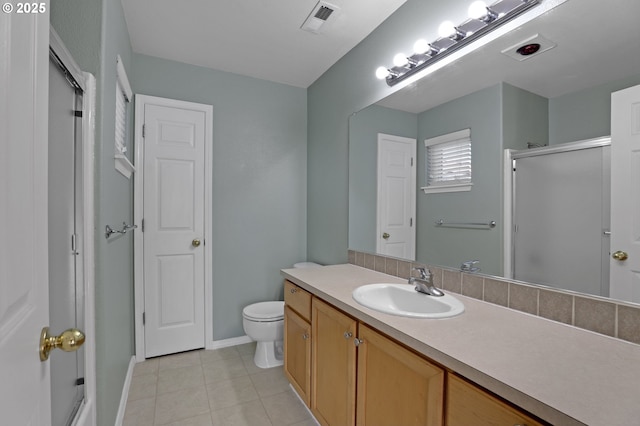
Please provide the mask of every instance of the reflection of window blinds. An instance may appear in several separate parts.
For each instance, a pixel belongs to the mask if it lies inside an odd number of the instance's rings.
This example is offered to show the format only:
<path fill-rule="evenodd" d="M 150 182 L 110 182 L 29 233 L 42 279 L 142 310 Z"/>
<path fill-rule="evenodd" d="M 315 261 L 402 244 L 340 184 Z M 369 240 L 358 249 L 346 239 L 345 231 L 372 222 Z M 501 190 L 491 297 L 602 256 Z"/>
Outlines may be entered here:
<path fill-rule="evenodd" d="M 115 127 L 115 154 L 123 154 L 127 151 L 126 144 L 126 129 L 127 107 L 127 99 L 119 79 L 116 79 L 116 104 Z"/>
<path fill-rule="evenodd" d="M 456 132 L 431 139 L 425 140 L 427 161 L 427 187 L 442 186 L 471 183 L 472 172 L 471 163 L 471 147 L 470 130 L 468 129 L 462 131 Z"/>

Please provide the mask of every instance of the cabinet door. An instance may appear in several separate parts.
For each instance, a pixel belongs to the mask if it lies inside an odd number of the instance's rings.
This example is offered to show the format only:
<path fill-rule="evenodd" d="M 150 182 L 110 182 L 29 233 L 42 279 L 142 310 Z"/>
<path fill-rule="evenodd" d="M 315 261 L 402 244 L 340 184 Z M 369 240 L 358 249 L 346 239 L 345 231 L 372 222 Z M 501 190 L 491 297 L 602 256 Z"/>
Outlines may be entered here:
<path fill-rule="evenodd" d="M 312 400 L 311 409 L 317 420 L 323 425 L 346 426 L 354 424 L 355 420 L 356 353 L 356 347 L 354 343 L 357 330 L 357 325 L 356 321 L 327 304 L 313 297 L 312 306 L 312 333 L 314 341 L 312 347 Z"/>
<path fill-rule="evenodd" d="M 448 375 L 446 416 L 447 420 L 447 426 L 465 426 L 472 425 L 505 426 L 523 425 L 532 426 L 541 426 L 542 424 L 516 409 L 506 404 L 472 384 L 467 382 L 452 374 Z"/>
<path fill-rule="evenodd" d="M 311 327 L 309 323 L 302 318 L 287 306 L 285 306 L 284 329 L 284 371 L 289 381 L 308 407 L 310 404 L 311 376 Z"/>
<path fill-rule="evenodd" d="M 405 426 L 420 425 L 443 425 L 444 370 L 438 367 L 386 337 L 366 326 L 360 325 L 358 338 L 362 341 L 358 347 L 358 393 L 357 424 L 371 426 L 401 425 Z M 468 423 L 467 426 L 480 423 Z"/>

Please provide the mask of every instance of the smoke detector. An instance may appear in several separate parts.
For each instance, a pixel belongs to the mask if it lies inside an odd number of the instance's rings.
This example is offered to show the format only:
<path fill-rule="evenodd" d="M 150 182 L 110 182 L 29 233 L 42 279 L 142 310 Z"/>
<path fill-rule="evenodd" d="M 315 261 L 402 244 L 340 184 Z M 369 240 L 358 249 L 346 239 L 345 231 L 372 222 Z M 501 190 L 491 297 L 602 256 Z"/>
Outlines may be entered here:
<path fill-rule="evenodd" d="M 309 15 L 301 27 L 302 30 L 308 31 L 316 34 L 320 33 L 322 28 L 330 18 L 333 19 L 339 11 L 338 7 L 324 1 L 319 1 Z"/>
<path fill-rule="evenodd" d="M 553 48 L 557 46 L 557 44 L 545 38 L 539 34 L 536 34 L 510 47 L 501 51 L 501 53 L 518 61 L 523 61 L 529 59 Z"/>

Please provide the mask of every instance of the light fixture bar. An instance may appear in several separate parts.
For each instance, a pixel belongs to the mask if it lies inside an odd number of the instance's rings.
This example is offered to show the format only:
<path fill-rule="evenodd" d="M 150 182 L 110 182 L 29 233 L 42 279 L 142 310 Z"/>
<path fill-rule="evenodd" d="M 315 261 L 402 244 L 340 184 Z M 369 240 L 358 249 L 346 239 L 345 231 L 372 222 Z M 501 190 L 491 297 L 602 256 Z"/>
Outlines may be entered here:
<path fill-rule="evenodd" d="M 471 18 L 457 26 L 448 37 L 441 37 L 428 44 L 429 48 L 426 52 L 417 52 L 407 58 L 406 63 L 401 66 L 395 65 L 388 70 L 384 77 L 384 67 L 377 68 L 376 75 L 380 78 L 384 78 L 389 86 L 393 86 L 399 83 L 462 48 L 515 18 L 539 4 L 541 0 L 499 0 L 491 5 L 486 7 L 487 11 L 486 16 L 479 18 Z"/>

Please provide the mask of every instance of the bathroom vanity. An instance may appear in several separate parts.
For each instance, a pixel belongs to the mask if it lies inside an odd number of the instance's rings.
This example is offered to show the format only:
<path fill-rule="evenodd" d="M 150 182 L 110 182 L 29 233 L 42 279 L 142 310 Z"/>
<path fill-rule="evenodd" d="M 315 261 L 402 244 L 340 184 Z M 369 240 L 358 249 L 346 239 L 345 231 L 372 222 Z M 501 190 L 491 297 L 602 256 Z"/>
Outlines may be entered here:
<path fill-rule="evenodd" d="M 336 265 L 306 270 L 282 270 L 285 282 L 285 372 L 292 385 L 321 424 L 409 424 L 450 425 L 489 424 L 506 425 L 621 425 L 636 424 L 640 416 L 640 346 L 462 296 L 454 295 L 466 305 L 463 315 L 445 319 L 416 319 L 384 314 L 359 305 L 352 297 L 353 290 L 363 285 L 375 283 L 407 283 L 401 279 L 352 265 Z"/>

